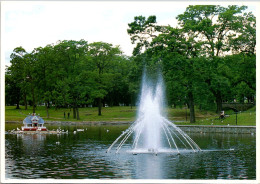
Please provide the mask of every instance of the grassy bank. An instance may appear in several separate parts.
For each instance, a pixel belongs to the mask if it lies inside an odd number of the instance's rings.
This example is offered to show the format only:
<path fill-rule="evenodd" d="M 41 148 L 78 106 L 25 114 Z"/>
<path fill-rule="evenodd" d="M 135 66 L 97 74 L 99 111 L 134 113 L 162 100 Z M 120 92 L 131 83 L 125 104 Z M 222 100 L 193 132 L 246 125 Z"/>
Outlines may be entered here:
<path fill-rule="evenodd" d="M 79 108 L 80 120 L 73 119 L 73 114 L 72 109 L 61 109 L 55 110 L 54 108 L 50 108 L 49 111 L 50 118 L 47 118 L 45 107 L 39 106 L 36 111 L 44 120 L 53 121 L 64 121 L 83 122 L 96 121 L 111 122 L 134 121 L 136 118 L 136 114 L 137 108 L 135 107 L 132 108 L 127 106 L 121 107 L 106 107 L 102 108 L 102 116 L 98 116 L 98 111 L 96 107 L 90 108 Z M 236 115 L 232 111 L 228 111 L 225 113 L 231 115 L 223 120 L 218 120 L 218 114 L 213 112 L 203 111 L 196 109 L 196 123 L 192 123 L 195 125 L 231 125 L 236 125 Z M 32 108 L 30 107 L 26 111 L 21 105 L 21 109 L 17 109 L 13 106 L 5 106 L 5 115 L 6 121 L 21 121 L 30 113 L 32 113 Z M 191 124 L 189 121 L 189 110 L 177 108 L 176 109 L 168 108 L 166 111 L 168 117 L 171 121 L 175 121 L 175 124 Z M 255 107 L 249 110 L 237 114 L 237 125 L 256 125 L 256 113 Z M 70 117 L 68 120 L 68 113 L 70 113 Z M 66 118 L 64 118 L 64 111 L 66 115 Z"/>
<path fill-rule="evenodd" d="M 73 119 L 73 110 L 71 109 L 64 109 L 66 108 L 54 110 L 56 109 L 54 108 L 50 108 L 49 111 L 49 118 L 47 118 L 46 108 L 42 106 L 38 106 L 40 107 L 37 107 L 36 113 L 41 115 L 40 116 L 45 120 L 54 121 L 76 121 L 74 122 L 81 121 L 106 121 L 110 122 L 111 121 L 134 121 L 135 117 L 136 109 L 134 106 L 132 109 L 129 107 L 106 107 L 102 108 L 102 116 L 98 116 L 98 109 L 94 107 L 92 108 L 79 108 L 80 120 Z M 30 107 L 26 110 L 25 111 L 23 106 L 22 108 L 18 110 L 13 106 L 6 106 L 5 113 L 7 122 L 8 120 L 11 121 L 13 120 L 16 121 L 21 121 L 30 113 L 32 113 L 32 108 Z M 64 118 L 64 113 L 65 111 L 66 118 Z M 68 117 L 68 113 L 70 114 L 69 119 Z"/>

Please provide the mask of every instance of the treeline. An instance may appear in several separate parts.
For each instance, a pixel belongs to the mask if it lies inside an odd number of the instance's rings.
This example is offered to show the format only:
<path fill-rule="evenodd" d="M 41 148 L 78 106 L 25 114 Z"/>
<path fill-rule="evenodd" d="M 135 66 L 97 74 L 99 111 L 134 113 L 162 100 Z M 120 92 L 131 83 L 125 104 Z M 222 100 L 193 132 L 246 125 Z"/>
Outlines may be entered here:
<path fill-rule="evenodd" d="M 65 40 L 49 46 L 36 48 L 29 54 L 21 47 L 15 48 L 11 56 L 11 64 L 6 73 L 6 104 L 16 104 L 18 109 L 20 104 L 24 105 L 26 110 L 28 104 L 32 105 L 34 113 L 37 105 L 41 104 L 45 104 L 48 117 L 49 116 L 48 109 L 52 104 L 55 108 L 64 107 L 68 107 L 73 109 L 73 117 L 79 119 L 78 108 L 85 105 L 93 105 L 99 107 L 99 116 L 101 112 L 102 103 L 106 103 L 109 105 L 119 105 L 119 103 L 130 104 L 131 100 L 128 88 L 127 78 L 131 64 L 130 59 L 123 55 L 119 48 L 107 43 L 99 42 L 89 43 L 84 40 L 77 41 L 71 40 Z"/>
<path fill-rule="evenodd" d="M 27 53 L 22 47 L 16 47 L 11 55 L 11 65 L 6 72 L 6 104 L 17 104 L 17 109 L 21 103 L 27 108 L 28 103 L 34 107 L 34 112 L 37 104 L 45 104 L 47 113 L 51 103 L 55 108 L 64 107 L 73 107 L 73 117 L 79 119 L 78 108 L 85 105 L 99 106 L 98 114 L 101 115 L 101 108 L 105 103 L 110 106 L 122 104 L 129 105 L 135 104 L 139 92 L 142 72 L 145 66 L 151 77 L 157 75 L 158 71 L 162 72 L 165 81 L 168 104 L 175 107 L 187 105 L 190 110 L 190 122 L 195 122 L 195 106 L 201 109 L 209 109 L 216 108 L 216 112 L 222 111 L 222 102 L 255 102 L 256 84 L 256 17 L 251 13 L 245 13 L 246 6 L 230 6 L 226 7 L 209 5 L 188 6 L 185 12 L 177 16 L 179 26 L 175 27 L 158 25 L 155 16 L 144 17 L 140 16 L 135 17 L 133 22 L 128 24 L 129 28 L 127 31 L 136 46 L 131 57 L 124 56 L 119 47 L 108 43 L 100 42 L 89 43 L 84 40 L 77 41 L 71 40 L 66 40 L 44 47 L 35 48 L 31 53 Z"/>

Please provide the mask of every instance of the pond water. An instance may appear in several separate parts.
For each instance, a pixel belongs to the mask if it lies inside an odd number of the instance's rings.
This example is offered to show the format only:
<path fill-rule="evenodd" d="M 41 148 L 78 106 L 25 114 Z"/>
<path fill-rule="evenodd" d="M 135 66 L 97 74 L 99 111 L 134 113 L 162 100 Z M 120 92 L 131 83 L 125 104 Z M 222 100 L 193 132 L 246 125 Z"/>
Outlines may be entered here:
<path fill-rule="evenodd" d="M 199 145 L 203 152 L 195 153 L 186 152 L 179 155 L 171 153 L 147 154 L 140 154 L 136 155 L 126 152 L 131 146 L 131 142 L 127 142 L 120 151 L 119 154 L 111 153 L 106 153 L 106 151 L 111 144 L 124 130 L 128 128 L 128 125 L 117 125 L 77 126 L 72 125 L 68 126 L 61 126 L 61 129 L 68 130 L 69 134 L 53 135 L 42 135 L 38 134 L 30 135 L 5 134 L 5 147 L 5 168 L 6 178 L 19 179 L 53 178 L 54 179 L 105 179 L 109 178 L 114 179 L 256 179 L 256 135 L 246 134 L 190 133 L 187 134 Z M 6 130 L 15 129 L 22 124 L 13 124 L 7 123 Z M 59 128 L 56 126 L 47 126 L 50 130 Z M 81 132 L 74 133 L 72 132 L 77 129 L 85 129 Z"/>

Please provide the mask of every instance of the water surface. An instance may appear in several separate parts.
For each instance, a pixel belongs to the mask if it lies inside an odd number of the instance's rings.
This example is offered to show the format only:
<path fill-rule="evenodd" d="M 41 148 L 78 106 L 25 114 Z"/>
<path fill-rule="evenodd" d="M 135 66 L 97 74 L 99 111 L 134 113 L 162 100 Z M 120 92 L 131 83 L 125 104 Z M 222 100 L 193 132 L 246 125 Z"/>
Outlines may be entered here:
<path fill-rule="evenodd" d="M 105 152 L 111 144 L 124 130 L 128 128 L 128 125 L 76 126 L 61 126 L 61 129 L 69 130 L 69 134 L 55 135 L 26 135 L 6 134 L 5 144 L 6 144 L 5 156 L 6 160 L 6 178 L 18 179 L 22 178 L 27 179 L 45 178 L 62 179 L 103 179 L 107 178 L 116 179 L 256 179 L 256 139 L 255 135 L 247 134 L 190 133 L 187 134 L 205 151 L 197 153 L 183 152 L 179 155 L 171 153 L 148 154 L 142 154 L 134 155 L 127 152 L 131 146 L 130 140 L 124 145 L 118 154 Z M 6 130 L 15 129 L 22 125 L 14 124 L 7 124 Z M 84 129 L 84 132 L 72 133 L 77 129 Z M 57 129 L 59 126 L 48 126 L 49 129 Z"/>

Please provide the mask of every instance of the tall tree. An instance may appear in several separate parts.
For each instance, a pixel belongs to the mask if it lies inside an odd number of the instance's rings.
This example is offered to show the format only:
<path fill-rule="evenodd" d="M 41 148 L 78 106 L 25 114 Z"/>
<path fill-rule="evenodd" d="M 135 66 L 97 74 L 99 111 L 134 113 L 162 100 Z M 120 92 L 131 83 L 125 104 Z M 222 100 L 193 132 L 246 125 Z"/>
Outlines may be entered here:
<path fill-rule="evenodd" d="M 123 55 L 119 55 L 114 58 L 113 63 L 112 63 L 108 72 L 112 74 L 111 82 L 109 86 L 112 86 L 108 88 L 107 89 L 108 94 L 104 97 L 104 102 L 110 106 L 117 106 L 121 104 L 125 104 L 126 105 L 130 104 L 131 99 L 129 91 L 129 84 L 127 78 L 131 64 L 129 57 Z"/>
<path fill-rule="evenodd" d="M 78 41 L 70 40 L 62 40 L 58 44 L 54 46 L 54 51 L 56 54 L 55 60 L 56 64 L 55 72 L 56 72 L 57 83 L 59 90 L 54 90 L 57 96 L 56 100 L 61 99 L 66 103 L 70 104 L 73 108 L 73 118 L 80 119 L 78 107 L 82 100 L 82 92 L 84 92 L 82 82 L 83 82 L 79 74 L 80 74 L 83 69 L 81 63 L 85 61 L 86 57 L 86 53 L 88 52 L 88 45 L 87 41 L 83 40 Z M 67 92 L 70 95 L 66 95 Z"/>
<path fill-rule="evenodd" d="M 26 77 L 25 77 L 27 82 L 28 82 L 30 90 L 30 92 L 32 100 L 33 113 L 37 112 L 36 111 L 37 103 L 39 99 L 37 99 L 38 94 L 37 91 L 39 89 L 38 87 L 37 80 L 39 76 L 38 77 L 37 68 L 37 61 L 38 61 L 35 54 L 34 55 L 34 51 L 31 53 L 29 53 L 25 55 L 26 65 Z"/>
<path fill-rule="evenodd" d="M 49 118 L 49 110 L 52 93 L 56 85 L 52 82 L 55 81 L 54 74 L 55 67 L 54 62 L 55 55 L 53 51 L 53 47 L 52 45 L 48 45 L 43 48 L 42 47 L 36 48 L 35 48 L 33 52 L 36 58 L 36 63 L 35 65 L 37 69 L 37 76 L 36 76 L 39 99 L 40 100 L 44 102 L 46 110 L 47 118 Z"/>
<path fill-rule="evenodd" d="M 138 29 L 138 31 L 130 32 L 131 38 L 135 41 L 140 41 L 137 43 L 141 43 L 145 42 L 146 51 L 147 55 L 151 58 L 152 65 L 156 64 L 156 63 L 160 65 L 160 61 L 162 61 L 165 75 L 167 75 L 166 80 L 174 80 L 186 89 L 185 96 L 189 105 L 190 111 L 190 121 L 195 123 L 194 92 L 193 82 L 196 76 L 195 74 L 193 65 L 194 59 L 199 56 L 199 44 L 195 42 L 191 36 L 187 38 L 182 32 L 182 30 L 168 26 L 159 26 L 152 24 L 153 27 L 156 27 L 157 34 L 156 36 L 148 34 L 150 41 L 149 43 L 147 42 L 148 38 L 144 41 L 141 39 L 144 39 L 138 35 L 147 35 L 147 32 L 150 31 L 150 28 L 146 26 L 141 27 L 135 26 L 136 19 L 134 23 L 129 24 L 130 29 L 128 30 Z M 176 69 L 178 72 L 179 78 L 176 80 L 177 74 Z M 153 17 L 153 23 L 155 23 L 156 17 Z M 172 69 L 175 73 L 171 72 Z M 145 21 L 145 18 L 141 19 Z M 150 20 L 150 18 L 147 19 Z M 161 34 L 158 33 L 161 32 Z"/>
<path fill-rule="evenodd" d="M 109 76 L 108 72 L 106 71 L 109 67 L 117 55 L 121 53 L 121 52 L 118 46 L 114 47 L 113 48 L 112 44 L 101 42 L 95 42 L 90 44 L 89 45 L 89 54 L 94 62 L 96 66 L 97 76 L 97 84 L 93 91 L 92 92 L 92 96 L 98 100 L 98 113 L 99 117 L 101 115 L 102 101 L 102 100 L 105 96 L 107 94 L 106 85 L 105 83 L 110 81 L 104 80 L 109 78 Z M 108 77 L 108 78 L 105 78 L 105 76 Z"/>
<path fill-rule="evenodd" d="M 11 66 L 8 69 L 8 73 L 6 74 L 10 75 L 9 80 L 12 84 L 11 86 L 13 86 L 16 93 L 15 97 L 16 99 L 16 108 L 19 109 L 20 107 L 20 100 L 23 95 L 24 99 L 25 107 L 27 110 L 27 102 L 26 97 L 27 93 L 26 74 L 26 64 L 25 55 L 27 54 L 24 48 L 20 47 L 18 47 L 14 49 L 13 52 L 10 57 L 11 59 L 10 64 L 11 62 Z"/>
<path fill-rule="evenodd" d="M 226 7 L 211 5 L 196 5 L 194 6 L 189 6 L 184 13 L 177 16 L 177 18 L 184 31 L 187 33 L 191 33 L 198 41 L 202 43 L 200 48 L 204 51 L 204 55 L 211 58 L 212 65 L 211 69 L 208 74 L 209 76 L 205 81 L 209 86 L 209 88 L 214 95 L 216 100 L 217 108 L 217 112 L 222 110 L 222 89 L 229 86 L 223 86 L 222 80 L 218 77 L 221 76 L 218 69 L 219 61 L 218 57 L 226 54 L 230 51 L 230 47 L 229 43 L 231 39 L 237 36 L 237 31 L 242 27 L 241 20 L 244 17 L 241 15 L 242 11 L 246 9 L 245 5 L 240 7 L 234 5 Z"/>
<path fill-rule="evenodd" d="M 133 54 L 134 56 L 139 54 L 145 49 L 149 48 L 150 43 L 152 40 L 152 39 L 156 37 L 157 33 L 161 31 L 162 27 L 161 26 L 157 26 L 156 21 L 156 16 L 152 15 L 154 16 L 149 16 L 147 19 L 143 16 L 138 16 L 134 17 L 134 22 L 128 24 L 129 28 L 127 31 L 128 33 L 131 37 L 132 44 L 136 44 L 136 46 L 133 51 Z"/>

